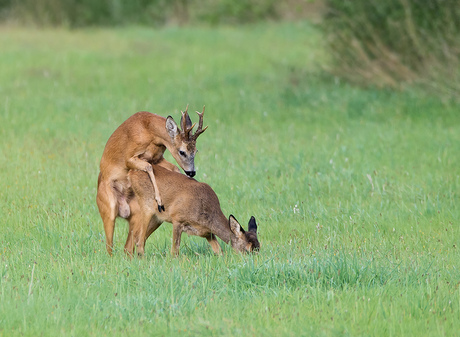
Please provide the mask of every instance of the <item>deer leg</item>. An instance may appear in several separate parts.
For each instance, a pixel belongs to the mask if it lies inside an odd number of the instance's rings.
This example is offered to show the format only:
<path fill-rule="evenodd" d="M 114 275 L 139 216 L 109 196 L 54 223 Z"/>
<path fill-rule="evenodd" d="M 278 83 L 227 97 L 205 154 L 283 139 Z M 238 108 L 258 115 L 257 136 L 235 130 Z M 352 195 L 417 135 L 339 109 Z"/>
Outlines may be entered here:
<path fill-rule="evenodd" d="M 115 220 L 118 213 L 117 204 L 117 199 L 109 185 L 101 179 L 101 174 L 99 174 L 98 185 L 96 200 L 101 217 L 103 221 L 104 228 L 106 236 L 106 247 L 108 254 L 112 256 L 113 238 L 115 224 Z"/>
<path fill-rule="evenodd" d="M 165 210 L 164 206 L 162 203 L 158 188 L 153 171 L 152 165 L 136 156 L 135 157 L 131 157 L 127 162 L 127 167 L 130 169 L 135 169 L 147 172 L 152 182 L 155 194 L 155 199 L 158 205 L 158 211 L 161 212 Z"/>
<path fill-rule="evenodd" d="M 129 219 L 129 231 L 127 240 L 125 246 L 125 253 L 133 255 L 134 251 L 134 244 L 137 251 L 137 255 L 141 258 L 144 254 L 145 243 L 147 236 L 146 234 L 149 229 L 152 233 L 161 223 L 154 222 L 154 209 L 151 204 L 153 204 L 153 199 L 136 195 L 135 199 L 131 201 L 130 206 L 132 211 L 132 215 Z M 151 228 L 153 224 L 157 224 L 153 231 Z"/>
<path fill-rule="evenodd" d="M 145 234 L 144 244 L 145 246 L 145 242 L 148 238 L 162 223 L 162 222 L 156 219 L 152 218 L 148 226 L 147 230 Z"/>
<path fill-rule="evenodd" d="M 124 247 L 124 251 L 129 258 L 130 258 L 131 260 L 134 255 L 134 233 L 130 226 L 126 242 Z"/>
<path fill-rule="evenodd" d="M 216 255 L 222 255 L 222 250 L 214 234 L 209 234 L 206 238 L 210 245 L 211 245 L 212 249 Z"/>
<path fill-rule="evenodd" d="M 130 230 L 129 230 L 126 242 L 124 247 L 124 251 L 129 258 L 132 258 L 134 253 L 134 243 L 133 232 Z"/>
<path fill-rule="evenodd" d="M 130 199 L 131 215 L 129 219 L 129 231 L 127 241 L 125 247 L 128 254 L 134 252 L 134 244 L 136 245 L 138 256 L 144 255 L 145 243 L 148 237 L 161 225 L 162 221 L 158 219 L 154 204 L 155 200 L 150 186 L 147 178 L 144 173 L 138 172 L 132 172 L 130 178 L 132 189 L 134 193 L 134 197 Z"/>
<path fill-rule="evenodd" d="M 142 218 L 141 217 L 141 211 L 139 205 L 136 200 L 132 200 L 129 205 L 131 210 L 131 214 L 128 220 L 129 225 L 128 234 L 124 249 L 125 253 L 131 258 L 133 257 L 134 253 L 134 244 L 136 233 L 137 227 L 141 225 Z"/>
<path fill-rule="evenodd" d="M 174 257 L 177 257 L 179 255 L 180 245 L 182 230 L 182 225 L 179 223 L 173 223 L 173 240 L 172 244 L 171 253 Z"/>
<path fill-rule="evenodd" d="M 148 215 L 141 213 L 134 213 L 129 220 L 129 230 L 124 250 L 126 254 L 130 257 L 134 257 L 134 248 L 136 248 L 138 257 L 143 257 L 144 253 L 145 241 L 146 221 L 146 219 L 148 223 Z"/>
<path fill-rule="evenodd" d="M 140 227 L 139 225 L 138 231 L 135 232 L 135 241 L 137 252 L 138 257 L 142 257 L 144 256 L 145 238 L 145 232 L 146 230 L 145 219 Z"/>
<path fill-rule="evenodd" d="M 158 206 L 158 210 L 161 214 L 162 211 L 165 211 L 164 205 L 162 203 L 161 198 L 159 194 L 159 191 L 151 165 L 150 166 L 150 170 L 146 172 L 148 173 L 154 187 L 155 196 L 155 200 L 157 201 Z"/>

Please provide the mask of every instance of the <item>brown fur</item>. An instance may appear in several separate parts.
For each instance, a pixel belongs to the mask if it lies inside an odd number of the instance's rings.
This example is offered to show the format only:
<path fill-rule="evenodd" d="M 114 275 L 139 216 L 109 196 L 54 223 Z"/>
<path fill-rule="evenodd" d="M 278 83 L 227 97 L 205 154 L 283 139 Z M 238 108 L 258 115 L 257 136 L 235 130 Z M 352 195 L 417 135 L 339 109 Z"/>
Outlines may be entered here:
<path fill-rule="evenodd" d="M 194 158 L 196 151 L 196 139 L 198 131 L 190 138 L 191 122 L 186 110 L 182 117 L 181 123 L 188 133 L 180 130 L 171 117 L 165 118 L 145 111 L 134 114 L 117 128 L 108 140 L 101 159 L 96 200 L 103 223 L 106 236 L 106 248 L 110 255 L 112 251 L 114 226 L 116 217 L 130 218 L 132 210 L 128 203 L 131 186 L 127 176 L 130 169 L 140 170 L 145 172 L 150 179 L 155 191 L 155 200 L 158 208 L 164 207 L 151 165 L 156 164 L 173 171 L 180 172 L 176 166 L 165 160 L 163 156 L 166 149 L 168 149 L 177 162 L 185 171 L 194 172 Z M 202 114 L 200 114 L 200 126 L 202 126 Z M 186 153 L 185 158 L 180 152 Z"/>
<path fill-rule="evenodd" d="M 257 227 L 252 216 L 249 231 L 245 232 L 232 215 L 227 219 L 221 210 L 219 201 L 217 196 L 210 186 L 178 173 L 167 170 L 154 164 L 153 168 L 165 205 L 165 212 L 158 212 L 155 206 L 155 200 L 152 185 L 146 173 L 135 170 L 130 171 L 128 175 L 135 195 L 129 202 L 132 212 L 129 218 L 129 232 L 124 251 L 131 255 L 134 253 L 134 245 L 136 245 L 138 254 L 143 255 L 145 242 L 150 235 L 165 221 L 173 224 L 173 243 L 171 251 L 173 255 L 179 254 L 180 240 L 182 232 L 206 238 L 216 254 L 221 254 L 221 247 L 217 241 L 216 236 L 228 243 L 237 251 L 241 252 L 258 250 L 260 245 L 257 239 Z"/>

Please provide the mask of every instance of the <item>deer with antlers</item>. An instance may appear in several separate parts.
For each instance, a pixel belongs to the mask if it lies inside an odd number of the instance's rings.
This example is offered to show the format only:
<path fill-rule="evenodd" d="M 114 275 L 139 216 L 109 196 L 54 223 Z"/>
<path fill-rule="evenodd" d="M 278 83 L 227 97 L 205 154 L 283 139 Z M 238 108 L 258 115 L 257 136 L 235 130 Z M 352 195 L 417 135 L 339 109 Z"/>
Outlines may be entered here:
<path fill-rule="evenodd" d="M 131 187 L 128 177 L 129 170 L 139 170 L 147 173 L 153 187 L 157 208 L 160 213 L 165 210 L 160 191 L 157 184 L 152 166 L 154 164 L 161 166 L 168 170 L 180 172 L 177 166 L 167 161 L 163 156 L 167 148 L 179 165 L 190 178 L 196 174 L 194 162 L 196 151 L 196 141 L 199 135 L 205 131 L 207 127 L 203 128 L 204 106 L 202 113 L 197 112 L 199 119 L 197 131 L 192 135 L 192 130 L 196 124 L 192 124 L 187 107 L 181 118 L 181 130 L 170 115 L 166 118 L 144 111 L 132 115 L 115 130 L 108 140 L 101 157 L 96 200 L 103 223 L 106 236 L 106 246 L 108 253 L 112 254 L 113 236 L 116 217 L 129 218 L 131 211 L 128 202 Z"/>
<path fill-rule="evenodd" d="M 230 244 L 236 252 L 250 252 L 259 250 L 260 245 L 257 236 L 257 227 L 255 218 L 251 217 L 248 226 L 248 232 L 243 229 L 232 214 L 227 220 L 221 209 L 218 197 L 209 185 L 196 181 L 176 172 L 168 170 L 158 165 L 152 165 L 166 207 L 165 211 L 159 212 L 155 206 L 155 196 L 149 176 L 144 172 L 137 170 L 131 170 L 128 174 L 133 193 L 129 198 L 129 204 L 132 210 L 128 218 L 129 226 L 129 231 L 125 247 L 125 252 L 132 257 L 135 246 L 140 257 L 144 254 L 145 241 L 164 221 L 173 223 L 173 242 L 171 252 L 173 256 L 178 256 L 182 232 L 206 238 L 216 254 L 221 254 L 221 248 L 215 236 Z"/>

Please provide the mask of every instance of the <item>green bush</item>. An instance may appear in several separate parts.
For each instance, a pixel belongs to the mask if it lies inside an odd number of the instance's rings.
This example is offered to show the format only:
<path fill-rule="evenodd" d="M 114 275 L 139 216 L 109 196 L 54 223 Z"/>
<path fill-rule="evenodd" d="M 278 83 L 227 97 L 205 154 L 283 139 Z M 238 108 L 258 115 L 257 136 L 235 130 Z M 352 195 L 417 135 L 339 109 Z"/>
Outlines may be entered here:
<path fill-rule="evenodd" d="M 274 0 L 241 0 L 237 1 L 227 0 L 119 0 L 0 0 L 0 20 L 12 19 L 19 22 L 41 26 L 66 26 L 71 27 L 94 26 L 108 26 L 129 24 L 162 25 L 167 22 L 186 23 L 190 21 L 204 22 L 212 24 L 225 23 L 248 23 L 278 17 L 279 8 Z"/>
<path fill-rule="evenodd" d="M 237 1 L 231 0 L 206 0 L 199 2 L 199 5 L 195 6 L 197 19 L 211 24 L 230 23 L 246 23 L 259 21 L 267 19 L 274 19 L 279 16 L 276 5 L 278 3 L 274 0 L 241 0 Z"/>
<path fill-rule="evenodd" d="M 416 81 L 434 85 L 445 90 L 455 90 L 460 86 L 458 77 L 460 48 L 460 8 L 458 0 L 352 0 L 326 0 L 328 9 L 323 25 L 328 35 L 328 43 L 333 56 L 333 71 L 338 75 L 359 83 L 396 87 L 403 83 Z"/>
<path fill-rule="evenodd" d="M 66 26 L 71 27 L 96 26 L 109 26 L 133 23 L 153 25 L 160 25 L 164 23 L 168 16 L 169 10 L 173 7 L 173 3 L 166 0 L 53 0 L 0 0 L 0 10 L 4 13 L 9 13 L 4 19 L 12 19 L 21 23 L 32 24 L 40 26 Z"/>

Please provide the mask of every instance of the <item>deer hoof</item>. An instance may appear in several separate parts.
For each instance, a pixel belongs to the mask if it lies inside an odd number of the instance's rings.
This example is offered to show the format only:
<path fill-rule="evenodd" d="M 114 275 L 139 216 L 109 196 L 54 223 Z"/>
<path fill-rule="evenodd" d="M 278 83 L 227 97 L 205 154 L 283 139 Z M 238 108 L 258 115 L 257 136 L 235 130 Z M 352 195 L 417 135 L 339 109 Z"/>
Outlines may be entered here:
<path fill-rule="evenodd" d="M 158 210 L 161 214 L 162 211 L 165 211 L 165 209 L 164 205 L 158 205 Z"/>

